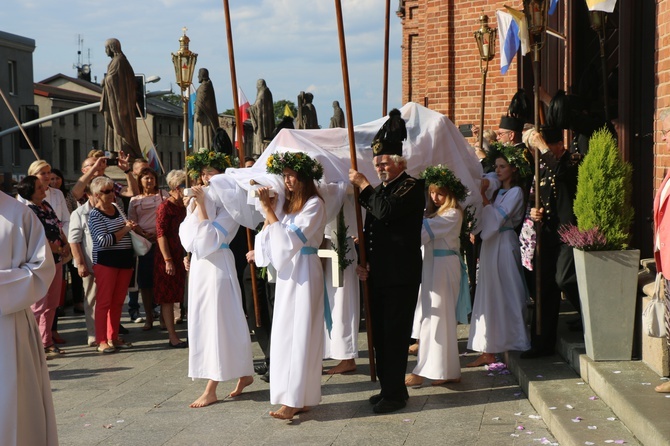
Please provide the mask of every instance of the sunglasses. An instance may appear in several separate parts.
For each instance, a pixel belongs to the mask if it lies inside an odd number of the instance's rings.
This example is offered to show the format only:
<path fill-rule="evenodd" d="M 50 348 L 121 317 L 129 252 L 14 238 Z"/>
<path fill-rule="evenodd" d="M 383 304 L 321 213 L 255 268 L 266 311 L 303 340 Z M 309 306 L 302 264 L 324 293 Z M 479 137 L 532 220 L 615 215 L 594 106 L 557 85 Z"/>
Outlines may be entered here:
<path fill-rule="evenodd" d="M 113 189 L 109 189 L 107 190 L 101 190 L 100 193 L 103 194 L 107 195 L 113 192 Z"/>

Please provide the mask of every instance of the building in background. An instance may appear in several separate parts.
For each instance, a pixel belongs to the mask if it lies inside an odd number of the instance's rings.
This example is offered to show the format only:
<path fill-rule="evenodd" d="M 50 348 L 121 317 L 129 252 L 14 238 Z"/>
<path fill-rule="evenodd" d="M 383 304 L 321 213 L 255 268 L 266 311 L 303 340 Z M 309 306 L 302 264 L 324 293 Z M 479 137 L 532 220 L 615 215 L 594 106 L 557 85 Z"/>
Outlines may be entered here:
<path fill-rule="evenodd" d="M 21 121 L 30 120 L 36 113 L 33 97 L 33 53 L 35 49 L 35 41 L 32 39 L 0 31 L 0 87 L 4 93 L 13 111 Z M 28 166 L 35 158 L 25 140 L 19 133 L 13 133 L 0 138 L 0 182 L 4 189 L 10 187 L 12 181 L 18 181 L 26 173 Z M 4 101 L 0 101 L 0 131 L 16 126 L 15 122 L 9 110 Z"/>

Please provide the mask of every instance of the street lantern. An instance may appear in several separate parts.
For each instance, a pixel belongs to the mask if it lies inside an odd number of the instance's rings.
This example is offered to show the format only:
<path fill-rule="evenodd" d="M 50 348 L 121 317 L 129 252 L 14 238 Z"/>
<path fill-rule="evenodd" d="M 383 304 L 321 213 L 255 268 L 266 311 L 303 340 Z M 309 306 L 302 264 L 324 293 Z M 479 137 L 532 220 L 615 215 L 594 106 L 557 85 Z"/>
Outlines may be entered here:
<path fill-rule="evenodd" d="M 189 50 L 189 44 L 190 40 L 186 34 L 187 29 L 183 27 L 183 35 L 179 38 L 180 47 L 177 53 L 172 53 L 172 59 L 175 70 L 177 83 L 183 91 L 189 88 L 192 82 L 193 75 L 198 55 Z"/>
<path fill-rule="evenodd" d="M 191 85 L 194 71 L 197 59 L 197 54 L 189 50 L 189 44 L 190 40 L 186 34 L 187 29 L 183 28 L 183 35 L 179 38 L 180 47 L 177 53 L 172 53 L 172 59 L 175 70 L 176 80 L 181 89 L 181 98 L 183 106 L 183 122 L 184 154 L 184 165 L 186 169 L 186 160 L 188 156 L 188 143 L 189 139 L 188 130 L 188 90 Z M 186 174 L 186 185 L 189 186 L 189 176 Z"/>
<path fill-rule="evenodd" d="M 545 42 L 548 14 L 549 0 L 523 0 L 524 12 L 527 21 L 533 52 L 534 105 L 534 121 L 535 129 L 538 133 L 540 129 L 540 97 L 539 93 L 540 81 L 540 51 Z M 542 331 L 541 316 L 542 318 L 541 279 L 541 238 L 542 222 L 535 222 L 535 230 L 537 234 L 535 252 L 535 265 L 536 283 L 535 296 L 536 334 L 540 335 Z M 540 152 L 536 147 L 534 155 L 534 179 L 536 189 L 540 184 Z M 535 208 L 541 209 L 540 193 L 535 193 Z"/>
<path fill-rule="evenodd" d="M 480 28 L 473 33 L 476 41 L 480 56 L 480 68 L 482 76 L 481 83 L 481 98 L 480 115 L 479 138 L 479 150 L 483 152 L 484 113 L 485 107 L 486 79 L 489 62 L 494 58 L 495 52 L 495 44 L 497 33 L 497 29 L 488 27 L 488 23 L 489 19 L 487 15 L 482 14 L 480 17 Z"/>

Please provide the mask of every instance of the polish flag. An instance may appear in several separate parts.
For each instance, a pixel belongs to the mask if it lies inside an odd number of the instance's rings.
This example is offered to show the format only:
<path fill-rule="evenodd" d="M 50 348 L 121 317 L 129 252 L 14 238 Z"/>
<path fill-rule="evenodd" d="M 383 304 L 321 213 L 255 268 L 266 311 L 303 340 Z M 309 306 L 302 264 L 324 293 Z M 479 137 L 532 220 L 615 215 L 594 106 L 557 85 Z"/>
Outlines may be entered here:
<path fill-rule="evenodd" d="M 238 101 L 240 121 L 240 125 L 244 126 L 243 125 L 244 122 L 250 118 L 249 111 L 250 106 L 249 102 L 241 88 L 238 85 Z M 237 131 L 235 131 L 234 140 L 235 138 L 235 147 L 239 149 L 239 145 L 237 139 Z"/>

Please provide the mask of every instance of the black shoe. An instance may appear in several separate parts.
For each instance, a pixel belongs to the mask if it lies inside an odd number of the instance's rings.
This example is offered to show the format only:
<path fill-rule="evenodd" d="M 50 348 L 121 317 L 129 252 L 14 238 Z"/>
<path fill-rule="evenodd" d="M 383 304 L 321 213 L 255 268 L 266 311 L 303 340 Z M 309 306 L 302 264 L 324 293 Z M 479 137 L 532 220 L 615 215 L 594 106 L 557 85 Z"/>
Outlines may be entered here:
<path fill-rule="evenodd" d="M 397 411 L 406 407 L 406 401 L 399 401 L 391 400 L 383 398 L 383 399 L 373 406 L 373 413 L 382 414 L 389 413 Z"/>
<path fill-rule="evenodd" d="M 532 359 L 541 357 L 552 356 L 555 352 L 552 350 L 548 350 L 536 348 L 532 348 L 520 354 L 520 359 Z"/>
<path fill-rule="evenodd" d="M 260 379 L 265 382 L 268 383 L 270 383 L 270 376 L 269 371 L 264 374 L 260 376 Z"/>
<path fill-rule="evenodd" d="M 260 375 L 264 375 L 268 372 L 268 368 L 266 364 L 262 364 L 254 366 L 254 370 L 256 374 Z"/>
<path fill-rule="evenodd" d="M 124 327 L 120 324 L 119 327 L 119 334 L 129 334 L 129 330 Z"/>
<path fill-rule="evenodd" d="M 381 393 L 373 395 L 369 398 L 369 402 L 371 405 L 375 405 L 380 402 L 383 398 L 381 394 Z"/>
<path fill-rule="evenodd" d="M 59 317 L 64 317 L 65 315 L 65 311 L 63 307 L 62 306 L 58 306 L 56 310 L 56 315 Z"/>
<path fill-rule="evenodd" d="M 73 313 L 81 315 L 81 314 L 85 314 L 85 309 L 84 311 L 83 305 L 79 305 L 75 304 L 73 308 Z"/>

